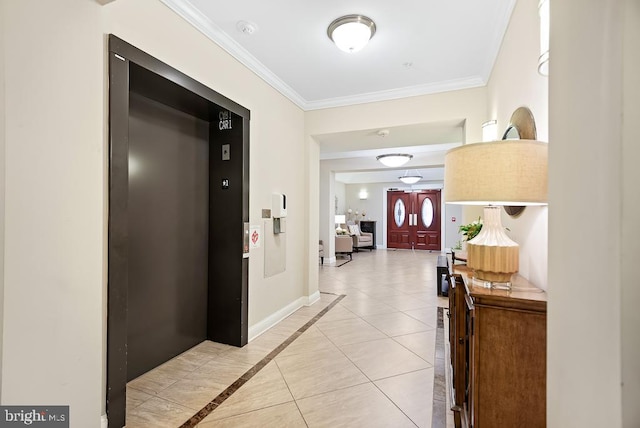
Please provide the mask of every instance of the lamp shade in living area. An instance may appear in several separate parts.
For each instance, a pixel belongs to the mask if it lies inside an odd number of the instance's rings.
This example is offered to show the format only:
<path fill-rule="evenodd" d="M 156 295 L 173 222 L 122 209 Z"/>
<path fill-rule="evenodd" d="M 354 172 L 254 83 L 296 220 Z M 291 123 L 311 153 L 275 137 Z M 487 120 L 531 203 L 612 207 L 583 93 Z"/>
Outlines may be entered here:
<path fill-rule="evenodd" d="M 468 266 L 474 270 L 474 277 L 489 283 L 505 283 L 509 289 L 511 276 L 518 271 L 519 260 L 518 245 L 507 236 L 501 224 L 500 213 L 500 205 L 547 205 L 547 179 L 548 143 L 531 140 L 507 140 L 484 143 L 467 144 L 448 151 L 445 157 L 444 197 L 446 203 L 473 205 L 484 205 L 484 224 L 479 234 L 467 243 Z"/>

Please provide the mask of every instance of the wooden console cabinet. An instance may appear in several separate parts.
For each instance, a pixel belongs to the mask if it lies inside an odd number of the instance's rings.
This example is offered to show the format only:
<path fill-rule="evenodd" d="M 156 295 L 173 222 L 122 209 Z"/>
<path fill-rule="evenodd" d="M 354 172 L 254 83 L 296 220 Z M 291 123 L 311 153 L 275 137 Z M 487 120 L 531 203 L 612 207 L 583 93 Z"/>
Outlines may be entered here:
<path fill-rule="evenodd" d="M 456 426 L 480 428 L 493 427 L 546 427 L 546 293 L 519 276 L 514 279 L 515 285 L 527 287 L 530 291 L 515 291 L 495 290 L 473 285 L 468 268 L 464 266 L 454 265 L 452 269 L 449 312 L 451 371 L 451 400 Z"/>

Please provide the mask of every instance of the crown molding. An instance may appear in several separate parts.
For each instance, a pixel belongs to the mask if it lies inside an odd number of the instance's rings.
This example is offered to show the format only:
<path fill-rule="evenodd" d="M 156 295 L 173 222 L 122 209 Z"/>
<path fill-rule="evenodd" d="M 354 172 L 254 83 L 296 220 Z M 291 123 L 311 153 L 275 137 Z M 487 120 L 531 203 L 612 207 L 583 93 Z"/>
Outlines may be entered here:
<path fill-rule="evenodd" d="M 508 31 L 511 18 L 513 11 L 515 8 L 516 0 L 509 0 L 509 3 L 503 15 L 498 18 L 498 23 L 493 28 L 493 34 L 492 41 L 490 44 L 490 51 L 486 58 L 486 62 L 483 67 L 483 80 L 488 83 L 494 67 L 504 39 Z M 501 28 L 507 29 L 502 34 L 498 29 Z"/>
<path fill-rule="evenodd" d="M 374 92 L 344 97 L 339 97 L 323 100 L 306 102 L 305 111 L 321 109 L 382 101 L 425 95 L 471 88 L 481 87 L 486 85 L 486 81 L 478 76 L 468 78 L 458 79 L 408 87 Z"/>
<path fill-rule="evenodd" d="M 275 89 L 305 111 L 315 110 L 411 97 L 485 86 L 500 48 L 501 39 L 497 33 L 494 49 L 495 53 L 489 61 L 485 71 L 485 76 L 477 76 L 409 87 L 373 92 L 351 96 L 339 97 L 315 101 L 307 101 L 299 94 L 271 71 L 206 16 L 197 9 L 187 0 L 159 0 L 164 4 L 253 72 Z M 502 18 L 508 22 L 515 4 L 515 0 L 510 0 L 511 4 L 509 10 Z"/>
<path fill-rule="evenodd" d="M 159 0 L 206 36 L 270 85 L 279 92 L 301 108 L 304 109 L 307 102 L 294 90 L 278 77 L 232 38 L 223 31 L 214 23 L 198 10 L 187 0 Z"/>

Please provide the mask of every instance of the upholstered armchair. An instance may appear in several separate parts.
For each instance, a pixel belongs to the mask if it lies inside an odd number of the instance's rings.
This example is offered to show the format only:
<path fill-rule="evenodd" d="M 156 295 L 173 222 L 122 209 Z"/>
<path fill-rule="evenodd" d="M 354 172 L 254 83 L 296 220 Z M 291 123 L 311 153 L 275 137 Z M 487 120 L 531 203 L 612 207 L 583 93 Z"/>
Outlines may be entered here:
<path fill-rule="evenodd" d="M 353 246 L 353 242 L 351 236 L 347 235 L 335 235 L 335 254 L 344 254 L 349 256 L 349 259 L 352 259 Z"/>
<path fill-rule="evenodd" d="M 368 232 L 362 232 L 357 224 L 355 225 L 347 225 L 348 231 L 352 238 L 354 250 L 357 252 L 359 248 L 367 248 L 371 251 L 373 248 L 373 234 Z"/>

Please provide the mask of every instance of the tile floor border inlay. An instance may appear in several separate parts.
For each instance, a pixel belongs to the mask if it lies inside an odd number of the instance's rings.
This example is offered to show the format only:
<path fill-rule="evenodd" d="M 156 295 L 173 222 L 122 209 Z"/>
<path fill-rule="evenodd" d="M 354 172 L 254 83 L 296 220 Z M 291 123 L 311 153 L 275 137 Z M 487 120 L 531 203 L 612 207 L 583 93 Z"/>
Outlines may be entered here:
<path fill-rule="evenodd" d="M 291 343 L 312 326 L 331 309 L 347 296 L 332 293 L 320 292 L 323 294 L 328 294 L 337 295 L 338 297 L 290 336 L 283 342 L 266 356 L 246 372 L 187 421 L 180 426 L 180 428 L 193 428 L 211 413 L 242 386 L 261 370 L 281 352 L 288 347 Z"/>
<path fill-rule="evenodd" d="M 446 384 L 445 361 L 445 352 L 444 329 L 443 310 L 442 306 L 437 308 L 436 350 L 435 364 L 432 407 L 433 405 L 432 416 L 432 428 L 437 428 L 446 427 Z"/>

